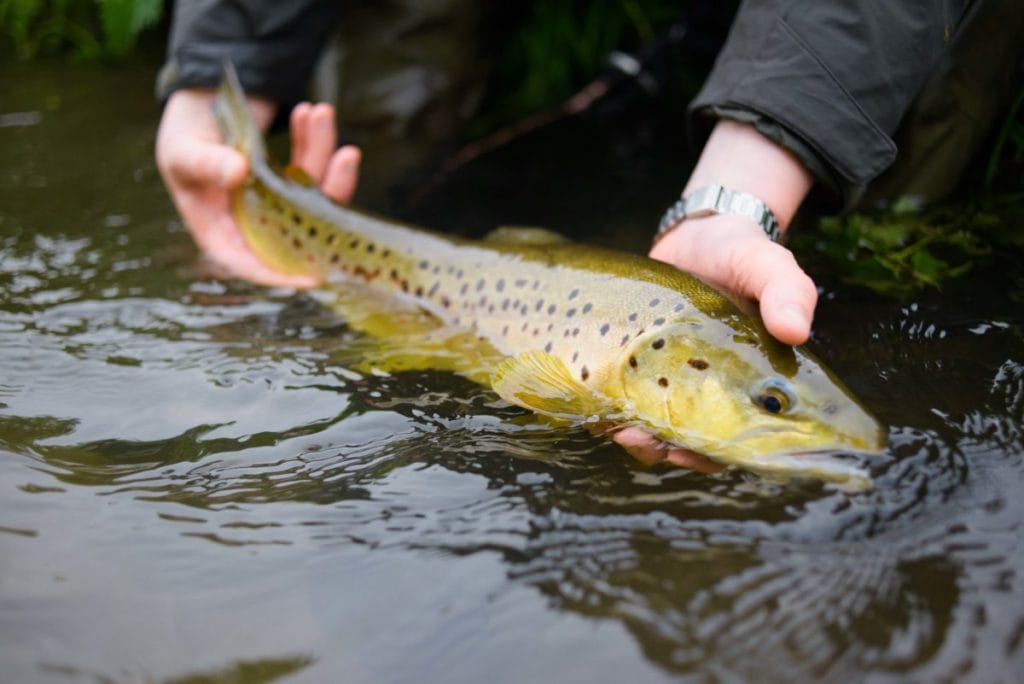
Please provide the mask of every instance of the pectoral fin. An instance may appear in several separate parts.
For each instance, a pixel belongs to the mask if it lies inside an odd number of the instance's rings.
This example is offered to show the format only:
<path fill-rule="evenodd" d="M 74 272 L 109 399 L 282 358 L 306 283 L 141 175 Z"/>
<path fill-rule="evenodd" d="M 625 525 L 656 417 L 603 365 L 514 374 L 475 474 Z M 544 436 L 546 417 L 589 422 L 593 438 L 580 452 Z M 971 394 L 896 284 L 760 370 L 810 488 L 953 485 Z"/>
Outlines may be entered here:
<path fill-rule="evenodd" d="M 607 417 L 617 410 L 608 398 L 598 394 L 574 378 L 567 367 L 559 358 L 544 352 L 528 352 L 504 360 L 496 367 L 491 376 L 492 387 L 503 399 L 545 415 L 563 419 L 591 419 L 597 417 Z"/>

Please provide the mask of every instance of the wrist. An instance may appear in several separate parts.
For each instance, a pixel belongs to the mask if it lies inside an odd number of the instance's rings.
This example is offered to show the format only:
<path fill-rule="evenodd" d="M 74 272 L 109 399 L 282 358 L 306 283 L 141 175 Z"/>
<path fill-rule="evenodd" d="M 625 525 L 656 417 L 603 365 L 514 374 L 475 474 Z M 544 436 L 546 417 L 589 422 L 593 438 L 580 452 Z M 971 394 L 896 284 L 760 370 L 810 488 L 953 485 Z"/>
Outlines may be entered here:
<path fill-rule="evenodd" d="M 705 186 L 720 185 L 733 191 L 749 194 L 759 199 L 774 215 L 784 232 L 815 181 L 813 175 L 790 151 L 760 134 L 753 126 L 723 119 L 718 122 L 703 149 L 700 158 L 683 191 L 683 197 Z"/>

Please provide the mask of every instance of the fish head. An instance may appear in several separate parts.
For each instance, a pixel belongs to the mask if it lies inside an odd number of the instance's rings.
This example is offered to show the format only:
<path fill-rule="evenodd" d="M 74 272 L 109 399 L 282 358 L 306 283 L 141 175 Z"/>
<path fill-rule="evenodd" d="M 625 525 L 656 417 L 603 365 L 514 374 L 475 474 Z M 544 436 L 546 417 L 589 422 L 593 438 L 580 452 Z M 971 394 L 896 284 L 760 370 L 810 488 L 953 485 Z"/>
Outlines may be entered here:
<path fill-rule="evenodd" d="M 838 452 L 878 453 L 884 448 L 887 432 L 827 368 L 803 348 L 780 344 L 759 326 L 733 321 L 681 321 L 640 335 L 624 351 L 617 369 L 628 409 L 637 423 L 669 442 L 703 453 L 715 460 L 756 471 L 787 476 L 808 476 L 837 481 L 866 478 L 866 473 L 835 457 Z"/>

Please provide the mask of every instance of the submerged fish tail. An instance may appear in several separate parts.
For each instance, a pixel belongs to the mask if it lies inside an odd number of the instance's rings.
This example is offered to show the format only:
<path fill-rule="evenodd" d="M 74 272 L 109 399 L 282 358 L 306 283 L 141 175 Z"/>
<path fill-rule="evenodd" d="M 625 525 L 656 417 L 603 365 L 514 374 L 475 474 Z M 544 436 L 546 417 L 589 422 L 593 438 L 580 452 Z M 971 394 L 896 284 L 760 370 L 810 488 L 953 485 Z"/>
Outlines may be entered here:
<path fill-rule="evenodd" d="M 230 61 L 224 61 L 224 76 L 213 106 L 214 114 L 225 142 L 234 147 L 247 157 L 251 164 L 265 162 L 267 155 L 261 131 L 249 109 L 246 98 L 235 69 Z"/>

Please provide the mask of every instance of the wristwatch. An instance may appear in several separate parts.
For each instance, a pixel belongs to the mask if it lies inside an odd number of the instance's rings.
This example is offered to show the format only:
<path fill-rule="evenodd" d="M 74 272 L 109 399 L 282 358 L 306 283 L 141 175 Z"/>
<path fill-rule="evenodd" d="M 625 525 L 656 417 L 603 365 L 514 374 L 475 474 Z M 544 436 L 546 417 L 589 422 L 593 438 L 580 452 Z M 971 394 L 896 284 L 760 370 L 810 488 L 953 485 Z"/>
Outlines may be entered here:
<path fill-rule="evenodd" d="M 762 228 L 772 241 L 778 242 L 781 236 L 779 223 L 773 213 L 763 201 L 752 194 L 728 189 L 720 185 L 716 184 L 699 188 L 677 201 L 666 211 L 661 220 L 655 238 L 655 242 L 685 219 L 709 216 L 716 214 L 734 214 L 749 218 Z"/>

